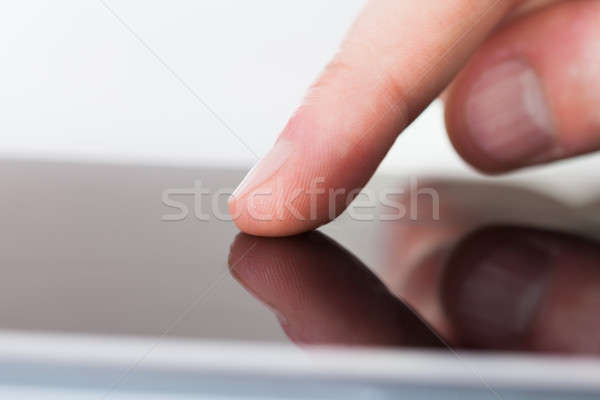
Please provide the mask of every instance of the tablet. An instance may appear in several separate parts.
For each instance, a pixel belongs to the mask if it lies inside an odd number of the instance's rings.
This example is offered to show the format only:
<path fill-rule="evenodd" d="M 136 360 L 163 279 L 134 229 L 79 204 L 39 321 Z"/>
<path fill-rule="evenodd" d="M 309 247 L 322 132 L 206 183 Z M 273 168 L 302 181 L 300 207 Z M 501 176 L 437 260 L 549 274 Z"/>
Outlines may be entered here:
<path fill-rule="evenodd" d="M 580 399 L 597 398 L 600 393 L 600 317 L 600 248 L 595 227 L 582 213 L 525 187 L 487 184 L 437 177 L 383 177 L 374 180 L 340 219 L 314 232 L 287 238 L 258 238 L 239 233 L 227 211 L 227 198 L 245 171 L 204 168 L 5 160 L 0 162 L 0 266 L 0 393 L 3 398 L 117 399 L 242 398 Z"/>

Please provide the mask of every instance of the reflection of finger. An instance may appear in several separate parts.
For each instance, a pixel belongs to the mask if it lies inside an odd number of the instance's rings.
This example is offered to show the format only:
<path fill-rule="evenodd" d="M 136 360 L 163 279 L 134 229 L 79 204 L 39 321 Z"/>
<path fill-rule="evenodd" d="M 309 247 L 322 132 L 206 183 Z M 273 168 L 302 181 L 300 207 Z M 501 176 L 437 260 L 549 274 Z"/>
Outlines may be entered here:
<path fill-rule="evenodd" d="M 596 313 L 600 303 L 600 275 L 600 252 L 596 244 L 568 235 L 530 229 L 512 228 L 488 228 L 469 235 L 455 250 L 443 278 L 443 301 L 457 337 L 463 345 L 481 348 L 567 352 L 600 352 L 600 319 Z"/>
<path fill-rule="evenodd" d="M 253 240 L 257 243 L 254 249 L 232 268 L 232 274 L 252 293 L 277 313 L 284 331 L 295 342 L 313 344 L 373 345 L 408 346 L 425 346 L 440 345 L 435 334 L 402 302 L 391 294 L 386 288 L 360 261 L 322 234 L 315 232 L 303 236 L 277 239 L 255 238 L 240 233 L 232 246 L 230 260 L 239 259 L 239 254 L 249 247 L 248 242 Z"/>
<path fill-rule="evenodd" d="M 597 75 L 600 65 L 600 49 L 598 45 L 600 9 L 600 1 L 579 0 L 556 4 L 513 21 L 494 34 L 473 57 L 453 83 L 446 102 L 446 118 L 449 135 L 458 152 L 475 167 L 488 172 L 501 172 L 521 167 L 553 161 L 600 149 L 600 120 L 598 112 L 600 105 L 600 80 Z"/>
<path fill-rule="evenodd" d="M 385 261 L 379 270 L 383 279 L 391 290 L 410 305 L 446 338 L 453 338 L 452 329 L 440 304 L 439 293 L 440 276 L 444 271 L 449 253 L 463 236 L 477 227 L 501 223 L 506 224 L 517 223 L 548 226 L 558 229 L 567 226 L 580 226 L 566 206 L 549 197 L 525 188 L 503 184 L 486 184 L 465 180 L 432 179 L 419 181 L 419 186 L 414 188 L 406 188 L 406 194 L 398 199 L 408 210 L 416 210 L 417 223 L 408 220 L 395 223 L 384 224 L 384 247 Z M 434 220 L 431 215 L 434 210 L 430 195 L 417 195 L 419 188 L 426 188 L 435 192 L 439 198 L 439 220 Z"/>

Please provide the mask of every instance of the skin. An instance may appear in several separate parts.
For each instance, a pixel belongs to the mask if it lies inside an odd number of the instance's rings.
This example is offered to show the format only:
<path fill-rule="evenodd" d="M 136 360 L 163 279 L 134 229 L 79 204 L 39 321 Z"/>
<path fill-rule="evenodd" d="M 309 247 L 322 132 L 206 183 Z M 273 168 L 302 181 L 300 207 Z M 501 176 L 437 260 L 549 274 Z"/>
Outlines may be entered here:
<path fill-rule="evenodd" d="M 443 345 L 430 327 L 426 325 L 409 306 L 393 295 L 377 277 L 359 260 L 335 242 L 318 231 L 296 237 L 269 239 L 258 238 L 239 233 L 232 245 L 229 260 L 230 272 L 246 289 L 271 309 L 276 315 L 284 331 L 296 344 L 343 344 L 357 346 L 390 346 L 439 347 Z"/>
<path fill-rule="evenodd" d="M 322 176 L 324 190 L 344 188 L 347 192 L 364 186 L 400 133 L 426 106 L 443 92 L 445 102 L 447 131 L 456 150 L 471 165 L 485 173 L 499 173 L 567 158 L 600 149 L 600 83 L 596 72 L 600 70 L 600 0 L 541 1 L 507 0 L 421 0 L 373 0 L 368 2 L 350 30 L 339 51 L 310 88 L 303 103 L 291 118 L 278 139 L 290 149 L 283 164 L 249 189 L 233 195 L 229 207 L 239 228 L 248 233 L 265 236 L 282 236 L 295 234 L 316 228 L 342 212 L 347 204 L 336 204 L 333 216 L 328 212 L 329 202 L 325 196 L 320 196 L 312 206 L 307 196 L 293 197 L 294 190 L 308 191 L 311 180 Z M 543 151 L 520 158 L 502 153 L 511 149 L 482 150 L 472 138 L 478 134 L 467 121 L 466 114 L 476 83 L 499 62 L 513 60 L 530 67 L 540 88 L 552 127 L 551 144 Z M 277 218 L 262 221 L 253 216 L 274 210 L 290 199 L 300 215 L 309 215 L 311 209 L 316 209 L 316 218 L 301 218 L 285 209 Z M 250 201 L 252 192 L 273 189 L 277 184 L 279 189 L 274 195 L 257 202 Z M 494 105 L 500 114 L 514 103 Z M 520 141 L 532 140 L 523 136 Z"/>

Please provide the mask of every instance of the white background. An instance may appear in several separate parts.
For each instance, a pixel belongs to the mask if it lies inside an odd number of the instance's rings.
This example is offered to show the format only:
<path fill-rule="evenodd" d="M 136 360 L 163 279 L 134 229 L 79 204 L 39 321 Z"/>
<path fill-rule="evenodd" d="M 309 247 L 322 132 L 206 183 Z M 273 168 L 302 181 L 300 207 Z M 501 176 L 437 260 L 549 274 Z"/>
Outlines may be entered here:
<path fill-rule="evenodd" d="M 267 151 L 308 86 L 336 49 L 348 26 L 362 5 L 362 0 L 311 1 L 241 0 L 195 1 L 134 1 L 130 0 L 42 1 L 4 2 L 0 9 L 0 48 L 3 52 L 0 73 L 0 156 L 176 164 L 190 164 L 250 167 L 254 157 L 186 87 L 191 89 L 260 156 Z M 444 133 L 440 103 L 436 103 L 399 138 L 380 170 L 401 174 L 417 171 L 477 177 L 454 153 Z M 522 180 L 562 195 L 575 193 L 578 201 L 590 196 L 598 161 L 597 156 L 514 175 L 507 179 Z"/>

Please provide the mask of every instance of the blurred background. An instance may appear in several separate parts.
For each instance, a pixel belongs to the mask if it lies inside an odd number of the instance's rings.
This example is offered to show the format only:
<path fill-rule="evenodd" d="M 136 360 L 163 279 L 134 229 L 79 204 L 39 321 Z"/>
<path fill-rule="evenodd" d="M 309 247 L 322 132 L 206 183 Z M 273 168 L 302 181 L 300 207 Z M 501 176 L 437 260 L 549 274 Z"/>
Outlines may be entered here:
<path fill-rule="evenodd" d="M 335 51 L 346 30 L 361 7 L 364 0 L 286 1 L 263 0 L 250 2 L 234 0 L 208 1 L 159 1 L 103 0 L 85 1 L 65 0 L 58 2 L 28 0 L 8 3 L 0 14 L 0 47 L 3 52 L 0 80 L 0 157 L 138 163 L 156 165 L 204 165 L 248 169 L 255 158 L 230 131 L 242 138 L 257 155 L 265 154 L 302 97 L 305 90 Z M 483 179 L 456 156 L 444 132 L 441 102 L 433 104 L 400 138 L 381 166 L 380 172 L 399 174 L 417 173 Z M 576 160 L 514 174 L 500 179 L 520 182 L 559 196 L 570 202 L 585 203 L 597 196 L 592 172 L 600 165 L 600 157 L 588 156 Z"/>

